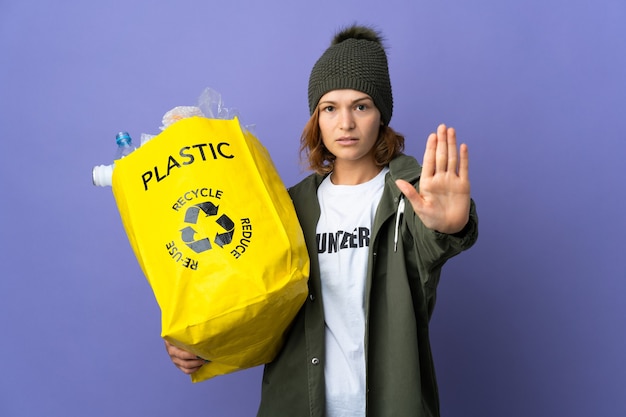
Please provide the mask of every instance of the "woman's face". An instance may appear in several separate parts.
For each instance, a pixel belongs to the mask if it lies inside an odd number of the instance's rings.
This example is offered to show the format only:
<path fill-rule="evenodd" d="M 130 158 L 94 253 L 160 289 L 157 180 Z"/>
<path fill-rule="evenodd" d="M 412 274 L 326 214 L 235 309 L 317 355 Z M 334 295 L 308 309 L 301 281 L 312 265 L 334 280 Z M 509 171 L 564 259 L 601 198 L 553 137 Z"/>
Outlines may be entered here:
<path fill-rule="evenodd" d="M 369 95 L 355 90 L 347 89 L 331 91 L 322 96 L 318 104 L 319 118 L 319 126 L 324 145 L 335 157 L 335 169 L 345 165 L 366 164 L 370 166 L 375 164 L 373 149 L 378 137 L 381 124 L 381 118 L 380 113 Z"/>

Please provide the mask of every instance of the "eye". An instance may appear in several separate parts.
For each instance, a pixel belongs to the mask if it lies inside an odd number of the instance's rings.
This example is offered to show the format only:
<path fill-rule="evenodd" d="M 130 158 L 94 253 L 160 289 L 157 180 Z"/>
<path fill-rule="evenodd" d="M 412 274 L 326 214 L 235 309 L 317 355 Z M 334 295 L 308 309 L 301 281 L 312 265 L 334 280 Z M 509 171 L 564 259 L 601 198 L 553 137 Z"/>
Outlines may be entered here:
<path fill-rule="evenodd" d="M 333 112 L 335 109 L 335 107 L 331 105 L 327 105 L 323 107 L 320 109 L 324 112 Z"/>
<path fill-rule="evenodd" d="M 364 111 L 368 109 L 370 107 L 366 104 L 358 104 L 356 107 L 357 110 L 360 111 Z"/>

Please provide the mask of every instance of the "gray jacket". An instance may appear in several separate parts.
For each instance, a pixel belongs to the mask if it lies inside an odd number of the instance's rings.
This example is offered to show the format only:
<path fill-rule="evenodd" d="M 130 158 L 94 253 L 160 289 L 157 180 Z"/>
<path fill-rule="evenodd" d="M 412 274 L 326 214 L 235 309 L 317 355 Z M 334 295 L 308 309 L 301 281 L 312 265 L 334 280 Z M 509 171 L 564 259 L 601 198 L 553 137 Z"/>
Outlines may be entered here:
<path fill-rule="evenodd" d="M 442 267 L 448 259 L 473 245 L 478 235 L 478 221 L 473 200 L 468 225 L 457 235 L 445 235 L 425 227 L 407 201 L 403 214 L 398 216 L 398 207 L 402 196 L 395 183 L 395 179 L 404 179 L 418 187 L 421 167 L 414 158 L 402 154 L 390 162 L 383 193 L 372 227 L 366 288 L 366 335 L 365 346 L 367 365 L 367 415 L 371 417 L 439 417 L 439 401 L 429 337 L 429 323 L 435 303 L 436 291 Z M 262 397 L 257 417 L 323 417 L 325 406 L 324 371 L 324 320 L 319 268 L 317 256 L 316 227 L 320 212 L 316 191 L 324 177 L 313 174 L 289 190 L 303 230 L 311 261 L 309 284 L 309 297 L 298 314 L 286 336 L 286 342 L 276 359 L 265 367 L 262 386 Z"/>

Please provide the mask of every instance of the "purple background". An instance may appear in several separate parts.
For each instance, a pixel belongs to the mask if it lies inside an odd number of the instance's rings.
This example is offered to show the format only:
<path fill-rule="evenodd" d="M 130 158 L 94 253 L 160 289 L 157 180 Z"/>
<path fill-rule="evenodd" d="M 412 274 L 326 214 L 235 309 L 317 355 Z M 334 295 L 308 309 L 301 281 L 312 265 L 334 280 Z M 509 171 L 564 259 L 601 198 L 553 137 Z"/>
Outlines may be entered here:
<path fill-rule="evenodd" d="M 431 332 L 445 417 L 626 416 L 626 186 L 626 79 L 626 4 L 623 0 L 343 1 L 153 1 L 0 0 L 0 136 L 2 140 L 0 235 L 0 416 L 253 416 L 259 400 L 261 367 L 194 385 L 170 363 L 160 339 L 160 312 L 126 240 L 110 189 L 92 187 L 91 167 L 112 160 L 114 133 L 127 129 L 137 140 L 142 132 L 157 133 L 163 113 L 176 105 L 192 105 L 207 85 L 222 93 L 227 105 L 238 108 L 245 123 L 256 123 L 256 133 L 270 151 L 286 185 L 292 185 L 305 175 L 298 163 L 298 137 L 308 117 L 306 90 L 309 71 L 337 27 L 357 21 L 378 26 L 387 37 L 396 110 L 391 125 L 407 136 L 407 152 L 421 160 L 425 138 L 442 121 L 454 126 L 470 148 L 472 185 L 480 216 L 480 240 L 472 250 L 453 260 L 444 272 Z"/>

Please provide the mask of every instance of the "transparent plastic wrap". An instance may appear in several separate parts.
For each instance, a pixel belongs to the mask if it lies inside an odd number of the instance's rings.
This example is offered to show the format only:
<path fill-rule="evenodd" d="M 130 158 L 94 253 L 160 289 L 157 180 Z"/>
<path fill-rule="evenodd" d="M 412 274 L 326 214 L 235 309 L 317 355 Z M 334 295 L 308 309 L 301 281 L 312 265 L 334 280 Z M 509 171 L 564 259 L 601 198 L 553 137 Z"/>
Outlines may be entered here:
<path fill-rule="evenodd" d="M 211 119 L 231 120 L 236 118 L 240 120 L 239 112 L 234 108 L 229 108 L 225 106 L 220 93 L 208 87 L 199 96 L 196 106 L 177 106 L 166 112 L 162 118 L 160 129 L 162 131 L 166 129 L 174 123 L 183 119 L 193 117 L 203 117 Z M 113 172 L 115 164 L 115 160 L 109 165 L 97 165 L 92 170 L 92 183 L 96 186 L 111 186 Z M 147 133 L 140 133 L 140 147 L 158 135 Z M 254 125 L 242 125 L 244 129 L 253 132 Z M 125 156 L 131 152 L 127 152 L 120 156 L 116 155 L 115 159 Z"/>

